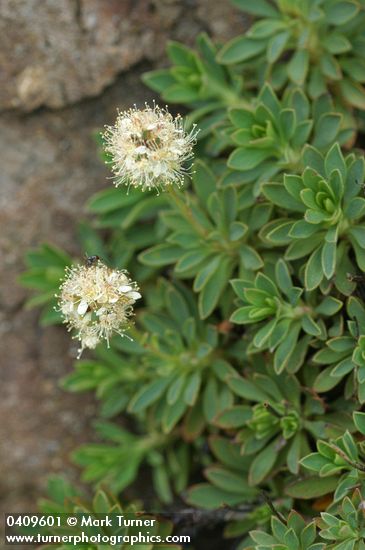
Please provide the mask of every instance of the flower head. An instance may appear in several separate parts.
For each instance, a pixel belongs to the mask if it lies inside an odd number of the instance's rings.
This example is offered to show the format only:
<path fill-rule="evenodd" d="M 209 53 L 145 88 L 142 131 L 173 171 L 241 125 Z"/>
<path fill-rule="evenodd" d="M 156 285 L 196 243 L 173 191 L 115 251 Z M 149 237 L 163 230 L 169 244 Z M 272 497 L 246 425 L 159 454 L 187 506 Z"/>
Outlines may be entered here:
<path fill-rule="evenodd" d="M 59 304 L 59 309 L 69 330 L 75 330 L 75 338 L 81 341 L 80 356 L 84 348 L 94 349 L 99 342 L 104 339 L 108 342 L 113 333 L 117 333 L 123 336 L 133 312 L 133 305 L 137 299 L 141 298 L 137 285 L 129 279 L 125 271 L 108 268 L 99 260 L 91 265 L 79 265 L 67 268 L 65 277 L 60 287 Z"/>
<path fill-rule="evenodd" d="M 151 107 L 146 104 L 144 109 L 140 110 L 135 107 L 127 111 L 119 113 L 114 126 L 107 126 L 103 136 L 105 143 L 105 151 L 112 156 L 112 168 L 115 178 L 115 186 L 123 184 L 149 190 L 153 188 L 160 189 L 172 184 L 181 185 L 190 166 L 183 165 L 193 157 L 192 151 L 196 135 L 195 126 L 189 134 L 184 129 L 183 121 L 180 115 L 174 118 L 168 111 L 157 106 Z"/>

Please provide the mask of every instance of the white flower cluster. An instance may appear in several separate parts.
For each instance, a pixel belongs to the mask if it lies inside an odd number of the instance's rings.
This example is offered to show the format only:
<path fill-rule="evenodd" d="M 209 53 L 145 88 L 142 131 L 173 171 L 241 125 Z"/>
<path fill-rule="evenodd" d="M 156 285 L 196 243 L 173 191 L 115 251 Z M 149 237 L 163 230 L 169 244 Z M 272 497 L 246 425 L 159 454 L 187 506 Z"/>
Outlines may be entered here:
<path fill-rule="evenodd" d="M 184 176 L 189 170 L 191 166 L 186 166 L 186 162 L 192 159 L 193 155 L 192 151 L 196 136 L 195 126 L 188 134 L 184 129 L 183 120 L 179 114 L 175 119 L 166 109 L 162 109 L 155 105 L 152 109 L 147 103 L 143 110 L 139 110 L 135 107 L 128 111 L 119 113 L 114 126 L 107 126 L 103 137 L 105 141 L 105 151 L 112 156 L 112 168 L 115 178 L 115 186 L 123 184 L 144 190 L 149 190 L 153 188 L 160 190 L 173 183 L 179 186 L 183 183 Z"/>
<path fill-rule="evenodd" d="M 125 271 L 108 268 L 99 260 L 91 265 L 81 265 L 67 268 L 65 278 L 60 287 L 59 308 L 67 325 L 69 330 L 75 330 L 75 337 L 82 343 L 79 352 L 79 357 L 85 348 L 94 349 L 101 340 L 105 339 L 109 346 L 109 340 L 114 332 L 123 336 L 133 311 L 133 305 L 137 299 L 141 298 L 137 285 L 128 278 Z"/>

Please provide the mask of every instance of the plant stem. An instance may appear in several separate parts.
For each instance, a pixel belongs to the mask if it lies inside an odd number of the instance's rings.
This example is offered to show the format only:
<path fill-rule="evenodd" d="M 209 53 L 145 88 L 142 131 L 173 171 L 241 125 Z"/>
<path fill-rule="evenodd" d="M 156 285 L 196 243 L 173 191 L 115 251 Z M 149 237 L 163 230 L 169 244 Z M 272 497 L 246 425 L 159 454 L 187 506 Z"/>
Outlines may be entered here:
<path fill-rule="evenodd" d="M 177 191 L 174 185 L 170 185 L 168 189 L 168 196 L 172 201 L 186 220 L 193 226 L 195 230 L 201 237 L 205 239 L 208 233 L 202 227 L 195 219 L 191 210 L 189 207 L 187 199 L 184 203 L 184 201 Z M 184 196 L 188 199 L 187 195 Z"/>
<path fill-rule="evenodd" d="M 362 472 L 365 472 L 365 465 L 357 461 L 355 461 L 348 457 L 345 452 L 336 445 L 334 444 L 330 444 L 330 447 L 345 461 L 356 469 Z"/>

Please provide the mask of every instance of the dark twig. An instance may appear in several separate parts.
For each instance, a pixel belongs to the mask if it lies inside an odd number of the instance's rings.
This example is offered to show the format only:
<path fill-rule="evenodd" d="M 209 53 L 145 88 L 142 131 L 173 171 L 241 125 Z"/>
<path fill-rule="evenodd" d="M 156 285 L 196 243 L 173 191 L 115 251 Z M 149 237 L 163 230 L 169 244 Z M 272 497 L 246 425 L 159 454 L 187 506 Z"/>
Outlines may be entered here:
<path fill-rule="evenodd" d="M 359 462 L 351 459 L 351 458 L 347 456 L 345 452 L 336 445 L 334 444 L 330 444 L 330 447 L 345 461 L 356 469 L 362 472 L 365 472 L 365 464 Z"/>
<path fill-rule="evenodd" d="M 269 507 L 275 516 L 282 522 L 286 525 L 286 518 L 277 510 L 272 501 L 268 495 L 265 491 L 261 491 L 261 494 L 266 503 Z"/>

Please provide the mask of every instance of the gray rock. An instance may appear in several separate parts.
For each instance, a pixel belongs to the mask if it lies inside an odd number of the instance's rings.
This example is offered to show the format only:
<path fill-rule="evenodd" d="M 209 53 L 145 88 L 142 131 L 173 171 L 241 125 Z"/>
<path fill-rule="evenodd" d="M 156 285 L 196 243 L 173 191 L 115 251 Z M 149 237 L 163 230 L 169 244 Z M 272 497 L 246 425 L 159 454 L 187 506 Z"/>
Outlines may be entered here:
<path fill-rule="evenodd" d="M 158 62 L 163 57 L 166 40 L 170 37 L 182 38 L 185 43 L 191 41 L 201 29 L 209 29 L 219 39 L 240 32 L 242 18 L 227 2 L 202 0 L 1 0 L 0 10 L 0 109 L 16 109 L 30 111 L 40 106 L 58 108 L 101 93 L 103 89 L 114 81 L 117 75 L 144 60 Z"/>

